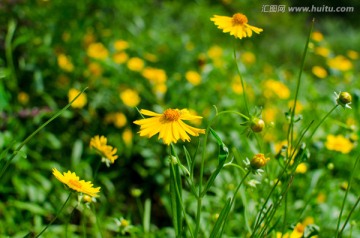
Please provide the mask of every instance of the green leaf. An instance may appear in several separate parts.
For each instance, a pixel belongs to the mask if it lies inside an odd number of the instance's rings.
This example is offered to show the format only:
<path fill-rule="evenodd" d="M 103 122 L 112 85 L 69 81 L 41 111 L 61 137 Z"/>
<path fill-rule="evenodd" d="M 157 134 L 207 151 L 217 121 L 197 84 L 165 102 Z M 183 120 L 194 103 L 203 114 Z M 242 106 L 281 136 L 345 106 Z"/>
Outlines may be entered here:
<path fill-rule="evenodd" d="M 209 238 L 212 238 L 221 237 L 222 230 L 221 229 L 222 225 L 228 214 L 230 209 L 230 205 L 231 199 L 229 198 L 225 204 L 221 212 L 220 213 L 218 218 L 214 226 Z"/>
<path fill-rule="evenodd" d="M 221 139 L 211 127 L 210 130 L 211 133 L 215 138 L 216 139 L 219 146 L 218 163 L 218 165 L 214 172 L 212 173 L 207 182 L 205 187 L 201 194 L 201 197 L 203 197 L 213 184 L 217 176 L 220 172 L 223 167 L 226 160 L 229 154 L 229 151 L 225 144 L 223 143 Z"/>

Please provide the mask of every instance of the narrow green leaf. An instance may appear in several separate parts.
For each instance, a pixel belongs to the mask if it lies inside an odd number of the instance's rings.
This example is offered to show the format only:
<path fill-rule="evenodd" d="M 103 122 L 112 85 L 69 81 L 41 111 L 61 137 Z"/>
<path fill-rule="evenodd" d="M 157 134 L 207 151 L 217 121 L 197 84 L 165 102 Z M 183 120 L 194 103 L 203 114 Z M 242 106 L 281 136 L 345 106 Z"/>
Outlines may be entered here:
<path fill-rule="evenodd" d="M 218 218 L 214 226 L 209 238 L 213 238 L 220 237 L 219 234 L 220 236 L 221 227 L 224 221 L 224 220 L 227 216 L 227 213 L 228 215 L 230 209 L 230 205 L 231 199 L 229 198 L 225 204 L 221 212 L 220 213 Z"/>

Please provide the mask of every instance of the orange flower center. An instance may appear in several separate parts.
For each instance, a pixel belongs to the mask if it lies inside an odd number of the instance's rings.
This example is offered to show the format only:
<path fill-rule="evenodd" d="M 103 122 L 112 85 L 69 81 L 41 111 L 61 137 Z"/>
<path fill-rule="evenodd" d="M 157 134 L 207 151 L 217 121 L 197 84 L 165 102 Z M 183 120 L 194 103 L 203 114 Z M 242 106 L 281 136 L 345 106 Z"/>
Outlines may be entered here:
<path fill-rule="evenodd" d="M 180 115 L 180 114 L 179 110 L 175 109 L 167 109 L 163 114 L 164 117 L 166 121 L 177 121 L 179 119 Z"/>
<path fill-rule="evenodd" d="M 243 25 L 248 23 L 248 19 L 247 18 L 244 14 L 238 13 L 237 13 L 233 15 L 232 18 L 232 23 L 234 26 L 239 25 Z"/>
<path fill-rule="evenodd" d="M 82 186 L 80 182 L 76 180 L 71 180 L 70 178 L 69 183 L 70 184 L 74 186 L 74 187 L 81 188 Z"/>

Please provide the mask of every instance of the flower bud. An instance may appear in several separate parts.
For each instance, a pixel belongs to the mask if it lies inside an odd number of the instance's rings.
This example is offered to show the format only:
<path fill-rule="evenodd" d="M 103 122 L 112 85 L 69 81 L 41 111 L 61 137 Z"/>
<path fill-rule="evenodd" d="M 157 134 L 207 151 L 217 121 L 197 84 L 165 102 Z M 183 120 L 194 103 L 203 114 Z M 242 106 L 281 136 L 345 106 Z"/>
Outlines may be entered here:
<path fill-rule="evenodd" d="M 347 92 L 341 92 L 339 95 L 339 96 L 338 100 L 340 104 L 347 104 L 352 102 L 352 96 Z"/>
<path fill-rule="evenodd" d="M 261 119 L 259 118 L 256 118 L 252 119 L 250 126 L 251 130 L 256 133 L 261 132 L 265 126 L 265 122 Z"/>
<path fill-rule="evenodd" d="M 254 156 L 250 162 L 250 165 L 252 169 L 256 170 L 261 168 L 265 166 L 266 164 L 270 159 L 271 158 L 265 158 L 264 154 L 260 153 L 255 155 Z"/>

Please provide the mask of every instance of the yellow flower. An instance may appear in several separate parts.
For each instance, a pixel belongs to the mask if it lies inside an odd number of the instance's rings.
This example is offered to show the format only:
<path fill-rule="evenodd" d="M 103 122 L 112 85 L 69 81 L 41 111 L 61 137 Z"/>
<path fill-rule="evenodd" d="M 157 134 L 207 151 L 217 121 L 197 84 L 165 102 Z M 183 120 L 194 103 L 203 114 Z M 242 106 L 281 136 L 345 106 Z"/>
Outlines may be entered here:
<path fill-rule="evenodd" d="M 207 52 L 207 56 L 208 54 L 209 58 L 213 60 L 213 61 L 216 60 L 221 57 L 223 53 L 223 49 L 220 47 L 216 45 L 212 46 Z"/>
<path fill-rule="evenodd" d="M 149 53 L 145 53 L 144 56 L 145 59 L 151 62 L 157 62 L 158 61 L 158 57 L 154 54 Z"/>
<path fill-rule="evenodd" d="M 70 72 L 72 72 L 74 69 L 74 67 L 70 59 L 64 54 L 60 54 L 59 56 L 58 54 L 57 63 L 58 61 L 58 66 L 65 71 Z"/>
<path fill-rule="evenodd" d="M 132 130 L 130 128 L 126 128 L 122 134 L 122 138 L 126 145 L 129 146 L 132 144 L 133 134 Z"/>
<path fill-rule="evenodd" d="M 128 55 L 124 52 L 117 52 L 119 53 L 115 53 L 112 58 L 114 62 L 118 64 L 122 64 L 126 62 L 128 59 Z"/>
<path fill-rule="evenodd" d="M 299 223 L 298 222 L 294 229 L 290 235 L 290 238 L 299 238 L 303 237 L 304 232 L 305 228 L 305 226 L 303 224 Z"/>
<path fill-rule="evenodd" d="M 83 93 L 70 105 L 74 108 L 83 108 L 87 103 L 87 97 L 85 93 Z M 71 88 L 68 93 L 68 99 L 70 103 L 81 91 L 77 90 L 78 89 Z"/>
<path fill-rule="evenodd" d="M 85 182 L 84 180 L 80 180 L 78 176 L 73 172 L 69 171 L 65 173 L 65 171 L 62 175 L 55 167 L 52 172 L 55 177 L 61 182 L 68 186 L 70 188 L 78 192 L 86 194 L 92 197 L 97 197 L 100 190 L 100 187 L 94 188 L 92 183 L 90 182 Z"/>
<path fill-rule="evenodd" d="M 107 58 L 109 54 L 108 50 L 106 49 L 102 43 L 92 43 L 88 46 L 87 51 L 87 55 L 92 58 L 99 59 L 101 59 L 102 60 Z"/>
<path fill-rule="evenodd" d="M 93 76 L 100 76 L 102 74 L 103 70 L 103 69 L 100 64 L 95 62 L 91 62 L 88 66 L 88 70 L 92 77 Z"/>
<path fill-rule="evenodd" d="M 146 116 L 150 116 L 150 118 L 143 119 L 134 121 L 135 124 L 140 125 L 140 136 L 146 136 L 149 138 L 159 133 L 158 139 L 162 139 L 164 144 L 176 143 L 180 139 L 183 141 L 190 141 L 190 137 L 187 135 L 189 134 L 193 136 L 199 136 L 200 133 L 205 133 L 204 129 L 195 128 L 184 123 L 183 120 L 195 120 L 200 119 L 203 117 L 191 115 L 188 110 L 184 109 L 181 110 L 177 109 L 169 109 L 165 110 L 162 114 L 157 113 L 147 110 L 141 109 L 140 113 Z"/>
<path fill-rule="evenodd" d="M 255 63 L 256 59 L 255 55 L 251 52 L 249 51 L 247 51 L 242 54 L 241 55 L 241 60 L 246 64 L 250 64 L 248 65 Z"/>
<path fill-rule="evenodd" d="M 92 148 L 96 150 L 102 157 L 102 161 L 109 165 L 110 163 L 113 164 L 114 162 L 118 157 L 118 155 L 116 155 L 117 149 L 112 147 L 113 146 L 107 145 L 107 139 L 105 136 L 101 136 L 97 135 L 90 139 L 90 148 Z"/>
<path fill-rule="evenodd" d="M 114 47 L 116 51 L 122 51 L 128 48 L 129 47 L 129 43 L 126 41 L 122 40 L 118 40 L 114 42 Z"/>
<path fill-rule="evenodd" d="M 329 56 L 330 52 L 330 50 L 328 48 L 324 47 L 316 47 L 314 51 L 315 53 L 315 54 L 325 57 L 325 58 Z"/>
<path fill-rule="evenodd" d="M 323 38 L 324 38 L 322 33 L 317 31 L 316 31 L 311 34 L 311 38 L 315 41 L 319 42 L 323 40 Z"/>
<path fill-rule="evenodd" d="M 132 107 L 136 107 L 140 102 L 141 100 L 138 94 L 135 90 L 130 89 L 126 89 L 120 93 L 120 97 L 123 102 L 126 106 Z"/>
<path fill-rule="evenodd" d="M 339 55 L 333 58 L 328 60 L 327 63 L 330 68 L 341 71 L 345 71 L 349 70 L 353 68 L 352 62 L 345 57 L 341 55 Z"/>
<path fill-rule="evenodd" d="M 114 116 L 113 122 L 115 126 L 115 127 L 120 128 L 126 125 L 127 121 L 126 116 L 122 113 L 118 112 L 120 113 L 115 113 Z"/>
<path fill-rule="evenodd" d="M 25 92 L 22 91 L 18 93 L 18 97 L 17 97 L 19 102 L 22 104 L 27 104 L 29 101 L 29 95 Z"/>
<path fill-rule="evenodd" d="M 353 50 L 349 50 L 348 52 L 347 50 L 347 55 L 350 59 L 355 60 L 357 60 L 359 57 L 359 53 L 358 52 Z"/>
<path fill-rule="evenodd" d="M 185 75 L 186 80 L 192 84 L 192 85 L 196 86 L 200 84 L 201 80 L 201 75 L 195 71 L 187 71 Z"/>
<path fill-rule="evenodd" d="M 252 169 L 256 170 L 261 168 L 265 166 L 270 159 L 271 158 L 267 158 L 263 155 L 265 154 L 260 153 L 255 155 L 254 156 L 250 162 L 250 165 Z"/>
<path fill-rule="evenodd" d="M 144 68 L 144 61 L 141 59 L 137 57 L 132 57 L 132 59 L 131 57 L 127 63 L 127 66 L 130 70 L 139 72 L 140 71 Z"/>
<path fill-rule="evenodd" d="M 323 78 L 327 77 L 328 73 L 327 72 L 323 67 L 319 66 L 313 66 L 312 69 L 312 73 L 319 78 Z"/>
<path fill-rule="evenodd" d="M 214 22 L 214 24 L 218 26 L 218 28 L 223 30 L 224 34 L 228 32 L 236 38 L 242 39 L 244 37 L 250 37 L 252 36 L 252 32 L 254 32 L 258 34 L 263 31 L 263 29 L 252 26 L 248 24 L 248 20 L 246 16 L 244 14 L 240 13 L 236 13 L 231 17 L 214 15 L 214 17 L 210 19 L 210 20 Z"/>
<path fill-rule="evenodd" d="M 264 94 L 265 97 L 270 98 L 274 95 L 275 95 L 281 99 L 285 99 L 289 98 L 290 94 L 290 91 L 288 87 L 284 84 L 278 81 L 271 79 L 267 80 L 266 80 L 264 84 L 265 89 Z"/>
<path fill-rule="evenodd" d="M 328 150 L 337 151 L 342 153 L 345 154 L 349 153 L 353 148 L 354 146 L 349 139 L 348 139 L 341 135 L 336 136 L 332 135 L 328 135 L 327 138 L 325 145 Z"/>
<path fill-rule="evenodd" d="M 167 76 L 165 71 L 161 69 L 159 69 L 155 68 L 147 67 L 142 71 L 142 76 L 151 82 L 151 83 L 156 84 L 164 83 L 167 80 Z"/>
<path fill-rule="evenodd" d="M 297 173 L 305 174 L 307 171 L 307 165 L 304 163 L 300 163 L 297 167 L 295 171 Z"/>

